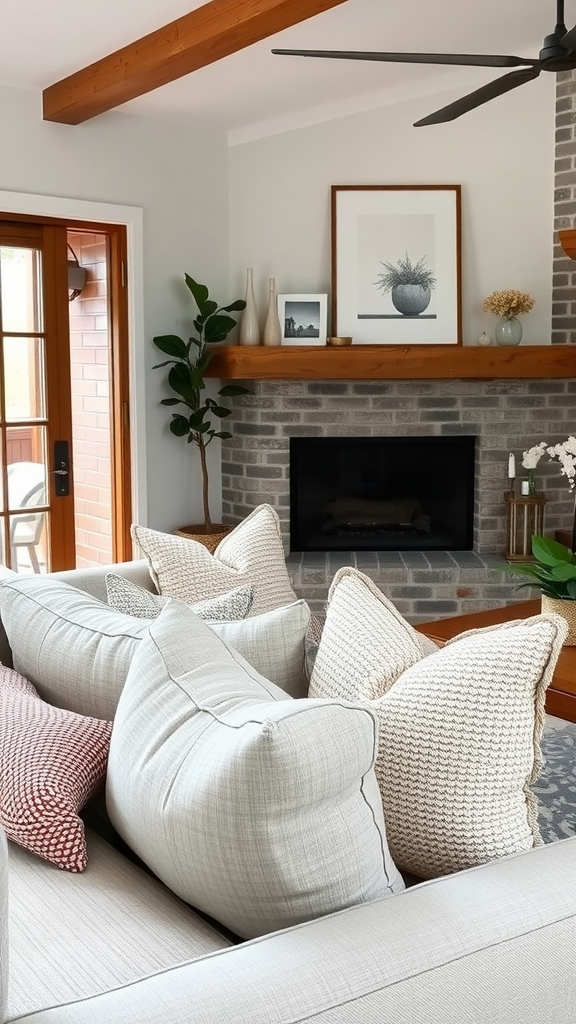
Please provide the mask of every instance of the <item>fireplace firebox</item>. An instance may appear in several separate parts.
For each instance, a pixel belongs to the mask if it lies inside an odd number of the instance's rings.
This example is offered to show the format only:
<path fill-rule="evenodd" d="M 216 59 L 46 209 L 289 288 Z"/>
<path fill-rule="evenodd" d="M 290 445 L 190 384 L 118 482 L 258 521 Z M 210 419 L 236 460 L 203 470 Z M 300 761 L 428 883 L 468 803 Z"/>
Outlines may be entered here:
<path fill-rule="evenodd" d="M 426 436 L 360 437 L 294 437 L 290 439 L 290 545 L 292 551 L 409 550 L 471 550 L 473 542 L 473 514 L 476 437 L 467 435 L 450 437 Z"/>

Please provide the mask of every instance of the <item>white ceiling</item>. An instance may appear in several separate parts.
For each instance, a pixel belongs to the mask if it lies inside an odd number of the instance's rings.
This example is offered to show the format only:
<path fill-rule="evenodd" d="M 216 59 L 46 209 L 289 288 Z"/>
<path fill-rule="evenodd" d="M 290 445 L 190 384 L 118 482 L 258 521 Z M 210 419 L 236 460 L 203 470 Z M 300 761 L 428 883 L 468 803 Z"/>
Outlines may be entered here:
<path fill-rule="evenodd" d="M 537 58 L 544 36 L 555 29 L 556 0 L 483 0 L 482 5 L 468 0 L 349 0 L 340 6 L 120 107 L 128 113 L 209 125 L 229 131 L 232 143 L 413 96 L 423 96 L 420 117 L 437 108 L 433 93 L 462 86 L 462 94 L 504 73 L 497 70 L 320 60 L 271 55 L 271 47 L 479 53 L 502 53 Z M 97 4 L 66 0 L 0 0 L 0 84 L 40 90 L 88 64 L 201 5 L 200 0 L 98 0 Z M 566 22 L 569 29 L 576 20 L 576 0 L 566 0 Z M 493 101 L 514 108 L 514 92 Z M 521 88 L 538 89 L 538 80 Z"/>

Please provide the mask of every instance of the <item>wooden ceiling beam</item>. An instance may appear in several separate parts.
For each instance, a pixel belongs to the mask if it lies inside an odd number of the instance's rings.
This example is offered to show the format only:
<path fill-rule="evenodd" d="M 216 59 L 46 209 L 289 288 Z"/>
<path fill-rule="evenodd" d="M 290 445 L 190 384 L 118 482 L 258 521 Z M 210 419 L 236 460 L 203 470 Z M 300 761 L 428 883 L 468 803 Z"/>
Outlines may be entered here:
<path fill-rule="evenodd" d="M 75 125 L 151 91 L 327 10 L 338 6 L 348 0 L 212 0 L 195 10 L 48 87 L 43 93 L 43 116 L 45 120 Z"/>

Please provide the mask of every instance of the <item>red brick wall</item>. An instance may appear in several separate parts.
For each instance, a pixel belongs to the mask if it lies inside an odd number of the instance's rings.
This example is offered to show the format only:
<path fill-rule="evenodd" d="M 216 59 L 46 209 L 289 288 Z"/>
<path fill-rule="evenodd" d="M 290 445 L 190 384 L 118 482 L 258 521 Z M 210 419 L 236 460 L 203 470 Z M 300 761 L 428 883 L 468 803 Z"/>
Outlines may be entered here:
<path fill-rule="evenodd" d="M 105 234 L 69 231 L 68 239 L 80 263 L 87 271 L 87 282 L 80 296 L 69 304 L 73 434 L 73 465 L 75 508 L 75 527 L 77 567 L 88 567 L 112 562 L 111 511 L 111 458 L 108 310 L 107 287 L 107 243 Z"/>

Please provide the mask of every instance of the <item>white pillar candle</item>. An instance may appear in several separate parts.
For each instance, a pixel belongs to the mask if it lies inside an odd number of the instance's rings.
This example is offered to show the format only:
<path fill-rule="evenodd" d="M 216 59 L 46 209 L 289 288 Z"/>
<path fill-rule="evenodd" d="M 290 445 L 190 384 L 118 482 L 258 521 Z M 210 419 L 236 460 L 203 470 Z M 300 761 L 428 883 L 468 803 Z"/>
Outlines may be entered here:
<path fill-rule="evenodd" d="M 508 468 L 508 478 L 515 478 L 516 474 L 515 457 L 513 453 L 510 453 L 509 457 Z"/>
<path fill-rule="evenodd" d="M 521 494 L 524 496 L 529 496 L 530 490 L 529 480 L 523 480 L 521 483 Z"/>

